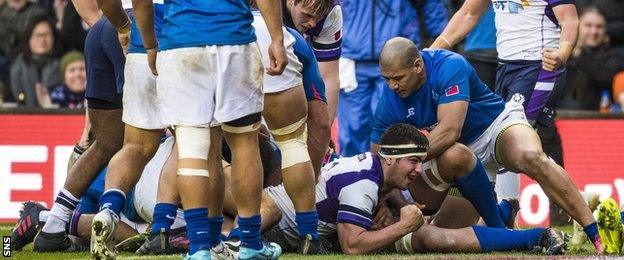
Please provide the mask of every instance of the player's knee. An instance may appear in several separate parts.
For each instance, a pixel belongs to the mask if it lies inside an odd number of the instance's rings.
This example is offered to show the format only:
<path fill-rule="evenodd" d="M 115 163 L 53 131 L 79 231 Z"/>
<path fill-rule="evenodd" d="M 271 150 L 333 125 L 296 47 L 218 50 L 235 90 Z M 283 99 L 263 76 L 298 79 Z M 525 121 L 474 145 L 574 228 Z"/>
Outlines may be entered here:
<path fill-rule="evenodd" d="M 147 142 L 142 144 L 136 143 L 128 143 L 124 145 L 123 149 L 132 154 L 140 156 L 147 161 L 151 159 L 155 154 L 158 148 L 158 143 L 153 144 L 151 143 L 147 143 Z"/>
<path fill-rule="evenodd" d="M 464 175 L 472 171 L 476 162 L 476 158 L 473 153 L 469 148 L 464 145 L 456 143 L 449 148 L 439 156 L 437 160 L 439 165 L 444 165 L 446 169 L 447 175 L 452 175 L 450 179 L 455 179 Z M 449 178 L 444 178 L 446 179 L 450 181 Z"/>
<path fill-rule="evenodd" d="M 540 169 L 549 163 L 549 159 L 543 151 L 536 149 L 531 149 L 527 148 L 520 151 L 520 160 L 516 160 L 516 168 L 521 170 L 527 173 L 532 175 L 533 178 L 537 174 L 543 173 Z"/>
<path fill-rule="evenodd" d="M 307 144 L 307 123 L 306 125 L 307 118 L 305 117 L 290 125 L 277 129 L 271 130 L 272 135 L 275 137 L 276 143 L 280 149 L 282 156 L 281 170 L 299 163 L 302 163 L 310 161 Z"/>
<path fill-rule="evenodd" d="M 223 131 L 236 134 L 239 134 L 251 132 L 258 130 L 260 126 L 261 116 L 261 112 L 251 114 L 229 122 L 224 123 L 221 127 Z"/>
<path fill-rule="evenodd" d="M 210 130 L 208 126 L 195 127 L 189 126 L 176 126 L 175 130 L 179 156 L 178 167 L 178 175 L 185 176 L 196 176 L 209 177 L 206 163 L 207 161 L 210 145 Z"/>

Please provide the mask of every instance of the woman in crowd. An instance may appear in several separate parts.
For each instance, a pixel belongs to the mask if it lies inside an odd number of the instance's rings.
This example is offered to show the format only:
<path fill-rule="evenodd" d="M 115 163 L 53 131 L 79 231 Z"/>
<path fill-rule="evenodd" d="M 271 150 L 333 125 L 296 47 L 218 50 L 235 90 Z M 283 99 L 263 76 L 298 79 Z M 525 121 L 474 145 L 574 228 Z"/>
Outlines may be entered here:
<path fill-rule="evenodd" d="M 61 76 L 59 63 L 57 54 L 59 50 L 56 34 L 53 24 L 46 17 L 41 17 L 34 20 L 27 28 L 23 37 L 22 45 L 23 51 L 16 59 L 11 66 L 11 86 L 13 95 L 18 102 L 28 107 L 41 107 L 36 95 L 37 89 L 45 91 L 45 88 L 55 86 L 61 83 Z"/>
<path fill-rule="evenodd" d="M 77 51 L 71 51 L 63 56 L 60 61 L 61 73 L 64 83 L 51 88 L 49 94 L 47 89 L 43 88 L 37 88 L 37 98 L 41 106 L 45 108 L 52 108 L 56 107 L 67 108 L 84 108 L 84 98 L 86 87 L 86 80 L 85 59 L 83 54 Z"/>
<path fill-rule="evenodd" d="M 588 7 L 581 12 L 579 34 L 578 42 L 568 63 L 568 76 L 566 80 L 566 88 L 564 92 L 564 99 L 560 105 L 561 108 L 591 110 L 598 110 L 601 92 L 605 90 L 610 91 L 614 75 L 618 72 L 624 70 L 624 58 L 614 49 L 610 48 L 609 39 L 606 33 L 606 19 L 598 9 L 594 7 Z"/>

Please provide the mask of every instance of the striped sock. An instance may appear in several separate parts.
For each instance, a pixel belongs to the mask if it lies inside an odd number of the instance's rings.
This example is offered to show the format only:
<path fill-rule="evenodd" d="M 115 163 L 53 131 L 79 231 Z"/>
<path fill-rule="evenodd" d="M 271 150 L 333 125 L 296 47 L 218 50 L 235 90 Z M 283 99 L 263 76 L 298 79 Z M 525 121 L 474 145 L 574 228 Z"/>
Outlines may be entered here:
<path fill-rule="evenodd" d="M 66 226 L 69 222 L 73 212 L 75 209 L 79 201 L 79 199 L 72 195 L 70 192 L 63 188 L 58 194 L 45 224 L 42 231 L 46 233 L 57 233 L 66 231 Z"/>

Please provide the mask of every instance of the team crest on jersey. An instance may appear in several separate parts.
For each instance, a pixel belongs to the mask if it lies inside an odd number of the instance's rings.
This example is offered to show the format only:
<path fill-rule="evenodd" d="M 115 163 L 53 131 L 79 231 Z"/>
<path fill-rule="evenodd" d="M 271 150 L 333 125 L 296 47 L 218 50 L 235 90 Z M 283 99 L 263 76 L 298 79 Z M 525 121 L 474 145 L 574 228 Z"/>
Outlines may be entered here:
<path fill-rule="evenodd" d="M 445 96 L 447 97 L 452 96 L 458 94 L 459 94 L 459 87 L 458 85 L 454 85 L 450 87 L 448 87 L 445 91 Z"/>
<path fill-rule="evenodd" d="M 357 156 L 358 161 L 361 162 L 365 160 L 366 158 L 366 154 L 364 153 L 360 154 Z"/>
<path fill-rule="evenodd" d="M 515 93 L 512 97 L 511 100 L 512 100 L 517 103 L 523 105 L 525 100 L 525 99 L 524 95 L 523 95 L 519 93 Z"/>

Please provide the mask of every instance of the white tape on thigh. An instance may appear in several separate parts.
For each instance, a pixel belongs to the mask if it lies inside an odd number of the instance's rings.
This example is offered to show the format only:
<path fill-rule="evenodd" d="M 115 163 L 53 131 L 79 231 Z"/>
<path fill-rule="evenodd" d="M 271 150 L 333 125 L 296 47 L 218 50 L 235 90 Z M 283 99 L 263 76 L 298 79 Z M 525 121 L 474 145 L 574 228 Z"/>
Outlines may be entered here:
<path fill-rule="evenodd" d="M 451 184 L 445 182 L 441 177 L 438 170 L 437 164 L 437 160 L 435 159 L 431 159 L 431 160 L 425 163 L 424 166 L 425 170 L 423 174 L 422 175 L 423 179 L 429 187 L 437 191 L 442 192 L 450 188 Z M 430 166 L 430 171 L 432 174 L 440 183 L 436 185 L 430 180 L 426 169 L 427 166 Z"/>
<path fill-rule="evenodd" d="M 308 152 L 307 141 L 307 129 L 306 118 L 304 118 L 299 121 L 286 127 L 270 131 L 275 136 L 282 135 L 286 135 L 292 133 L 296 131 L 303 125 L 304 129 L 300 135 L 292 139 L 287 140 L 283 141 L 275 141 L 280 150 L 282 155 L 281 169 L 287 168 L 299 163 L 302 163 L 310 161 L 310 157 Z M 297 126 L 296 128 L 293 126 Z"/>
<path fill-rule="evenodd" d="M 222 124 L 221 126 L 222 130 L 228 132 L 238 134 L 250 132 L 254 131 L 258 129 L 259 129 L 261 124 L 255 123 L 254 124 L 245 126 L 239 126 L 241 127 L 235 126 L 231 126 L 226 124 Z"/>
<path fill-rule="evenodd" d="M 176 126 L 175 129 L 177 146 L 178 146 L 179 159 L 196 159 L 207 160 L 210 146 L 210 128 L 206 126 L 193 127 L 189 126 Z M 209 177 L 208 169 L 178 168 L 177 174 L 184 176 L 200 176 Z"/>
<path fill-rule="evenodd" d="M 395 248 L 398 253 L 407 254 L 411 254 L 415 253 L 414 249 L 412 247 L 412 231 L 395 242 Z"/>

